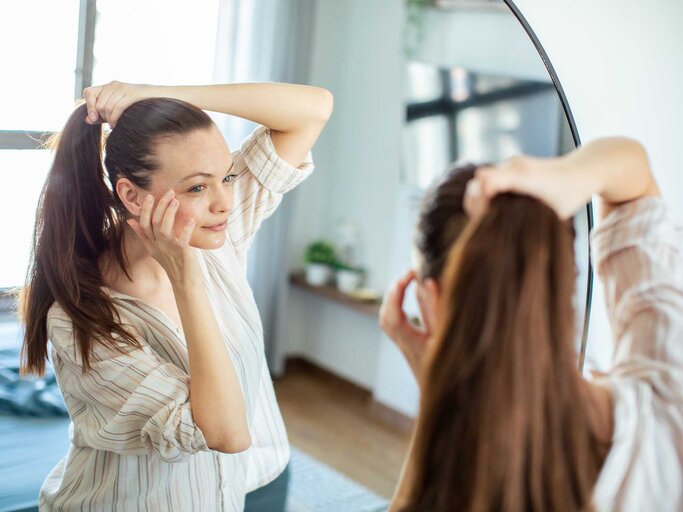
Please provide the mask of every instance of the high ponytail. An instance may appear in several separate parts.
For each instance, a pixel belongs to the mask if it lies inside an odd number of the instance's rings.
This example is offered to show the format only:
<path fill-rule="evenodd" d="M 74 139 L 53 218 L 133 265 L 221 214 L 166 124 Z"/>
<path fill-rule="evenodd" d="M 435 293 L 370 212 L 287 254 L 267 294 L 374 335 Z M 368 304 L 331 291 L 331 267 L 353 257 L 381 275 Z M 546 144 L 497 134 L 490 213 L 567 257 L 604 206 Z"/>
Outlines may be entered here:
<path fill-rule="evenodd" d="M 108 137 L 103 151 L 104 139 L 102 125 L 85 124 L 87 112 L 85 104 L 79 105 L 72 113 L 62 131 L 51 142 L 54 158 L 38 203 L 29 268 L 19 302 L 20 315 L 26 326 L 22 351 L 22 372 L 43 375 L 48 354 L 47 314 L 55 300 L 72 320 L 75 341 L 86 372 L 90 367 L 91 350 L 94 343 L 104 343 L 120 351 L 122 344 L 140 348 L 139 342 L 121 323 L 115 306 L 103 288 L 105 284 L 100 268 L 100 257 L 106 253 L 129 278 L 126 259 L 122 244 L 126 210 L 114 192 L 117 179 L 124 176 L 143 189 L 149 188 L 151 174 L 159 169 L 154 156 L 155 143 L 163 137 L 175 136 L 212 126 L 212 121 L 205 112 L 185 102 L 167 98 L 154 98 L 140 101 L 127 108 Z"/>
<path fill-rule="evenodd" d="M 470 223 L 452 249 L 443 278 L 444 303 L 427 363 L 415 440 L 411 482 L 404 511 L 526 512 L 552 510 L 590 510 L 590 499 L 605 452 L 599 444 L 590 419 L 590 398 L 578 368 L 574 350 L 574 313 L 572 303 L 575 279 L 571 228 L 548 207 L 528 197 L 505 194 L 494 199 L 489 210 L 480 221 Z"/>
<path fill-rule="evenodd" d="M 86 370 L 89 366 L 90 336 L 106 342 L 114 331 L 135 346 L 136 339 L 118 324 L 115 309 L 101 288 L 104 284 L 98 264 L 99 256 L 113 245 L 118 248 L 122 229 L 113 212 L 112 191 L 105 185 L 102 158 L 103 134 L 101 124 L 91 125 L 85 123 L 87 112 L 86 106 L 82 105 L 74 110 L 63 130 L 50 142 L 55 152 L 54 159 L 39 200 L 32 246 L 32 256 L 21 303 L 21 315 L 26 324 L 25 339 L 22 354 L 22 366 L 25 373 L 43 374 L 47 357 L 47 313 L 53 302 L 57 301 L 73 321 L 75 339 Z"/>

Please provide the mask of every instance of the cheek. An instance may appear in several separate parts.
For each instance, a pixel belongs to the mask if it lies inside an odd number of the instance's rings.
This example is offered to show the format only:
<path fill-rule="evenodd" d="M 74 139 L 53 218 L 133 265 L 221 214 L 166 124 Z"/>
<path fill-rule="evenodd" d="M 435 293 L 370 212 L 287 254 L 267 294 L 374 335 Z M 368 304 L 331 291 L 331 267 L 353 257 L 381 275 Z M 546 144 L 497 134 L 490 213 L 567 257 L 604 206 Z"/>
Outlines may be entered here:
<path fill-rule="evenodd" d="M 200 219 L 196 216 L 196 209 L 193 205 L 188 203 L 181 200 L 178 209 L 176 216 L 176 223 L 184 225 L 186 223 L 193 217 L 198 224 Z"/>
<path fill-rule="evenodd" d="M 175 225 L 175 231 L 177 236 L 180 236 L 187 223 L 190 219 L 194 219 L 196 224 L 192 231 L 197 230 L 201 220 L 196 214 L 196 209 L 193 205 L 181 200 L 176 214 Z"/>

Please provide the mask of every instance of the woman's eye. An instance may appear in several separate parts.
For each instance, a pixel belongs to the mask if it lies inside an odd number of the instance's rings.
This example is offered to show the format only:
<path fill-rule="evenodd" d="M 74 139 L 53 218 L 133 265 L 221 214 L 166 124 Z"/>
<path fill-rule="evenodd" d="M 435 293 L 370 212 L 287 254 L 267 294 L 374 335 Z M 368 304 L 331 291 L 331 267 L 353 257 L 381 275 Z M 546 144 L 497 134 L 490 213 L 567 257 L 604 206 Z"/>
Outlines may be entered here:
<path fill-rule="evenodd" d="M 224 183 L 231 183 L 234 179 L 237 176 L 233 175 L 227 175 L 224 179 Z"/>
<path fill-rule="evenodd" d="M 202 191 L 204 187 L 204 185 L 198 185 L 188 190 L 188 192 L 190 192 L 197 193 Z"/>

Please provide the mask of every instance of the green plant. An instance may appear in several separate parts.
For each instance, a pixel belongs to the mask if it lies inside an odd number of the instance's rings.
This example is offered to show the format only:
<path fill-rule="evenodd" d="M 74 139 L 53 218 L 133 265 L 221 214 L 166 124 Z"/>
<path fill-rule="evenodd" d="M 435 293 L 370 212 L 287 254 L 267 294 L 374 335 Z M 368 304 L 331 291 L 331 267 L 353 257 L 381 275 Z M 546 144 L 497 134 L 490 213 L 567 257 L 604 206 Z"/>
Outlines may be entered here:
<path fill-rule="evenodd" d="M 313 242 L 308 246 L 304 255 L 304 262 L 308 264 L 311 263 L 324 264 L 334 266 L 337 259 L 335 248 L 331 243 L 321 240 Z"/>

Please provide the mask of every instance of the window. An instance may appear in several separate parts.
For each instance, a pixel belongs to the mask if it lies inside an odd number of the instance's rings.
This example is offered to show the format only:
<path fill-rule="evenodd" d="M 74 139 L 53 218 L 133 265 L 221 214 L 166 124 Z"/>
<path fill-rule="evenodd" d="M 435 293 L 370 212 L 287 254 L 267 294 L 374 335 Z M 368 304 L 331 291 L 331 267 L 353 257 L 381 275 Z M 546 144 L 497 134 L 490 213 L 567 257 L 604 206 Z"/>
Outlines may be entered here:
<path fill-rule="evenodd" d="M 3 79 L 0 86 L 0 168 L 4 176 L 0 190 L 0 232 L 4 246 L 0 276 L 0 289 L 23 285 L 28 264 L 36 208 L 40 192 L 49 167 L 51 156 L 49 152 L 40 148 L 40 140 L 61 127 L 71 110 L 75 98 L 79 15 L 79 0 L 45 1 L 36 2 L 20 2 L 4 3 L 0 16 L 0 46 L 3 50 Z M 12 303 L 3 300 L 0 309 L 10 307 Z"/>
<path fill-rule="evenodd" d="M 5 244 L 0 273 L 0 296 L 7 296 L 7 289 L 23 285 L 29 261 L 36 206 L 51 160 L 51 153 L 41 148 L 41 141 L 61 129 L 85 87 L 117 80 L 136 83 L 177 84 L 211 83 L 213 78 L 219 0 L 200 0 L 191 3 L 163 0 L 39 0 L 35 2 L 6 2 L 0 9 L 0 46 L 3 50 L 3 76 L 10 78 L 0 82 L 0 168 L 4 178 L 0 192 L 0 233 Z M 0 310 L 6 307 L 7 302 L 0 301 Z"/>

